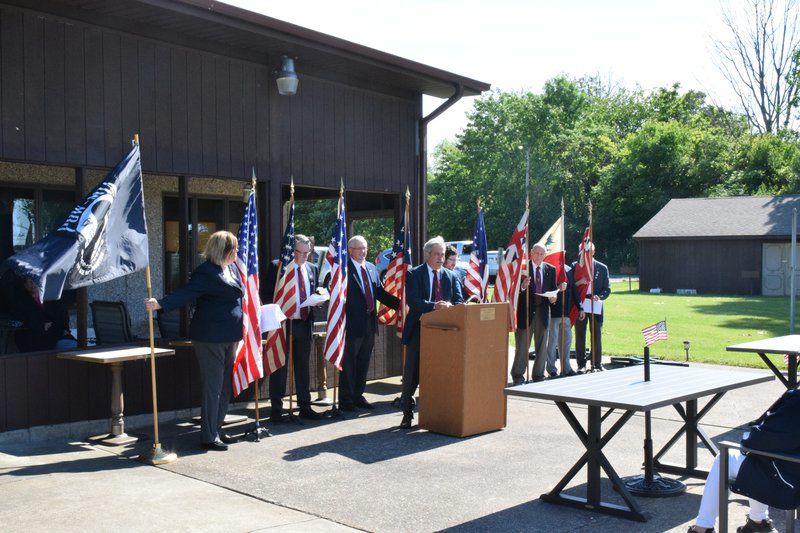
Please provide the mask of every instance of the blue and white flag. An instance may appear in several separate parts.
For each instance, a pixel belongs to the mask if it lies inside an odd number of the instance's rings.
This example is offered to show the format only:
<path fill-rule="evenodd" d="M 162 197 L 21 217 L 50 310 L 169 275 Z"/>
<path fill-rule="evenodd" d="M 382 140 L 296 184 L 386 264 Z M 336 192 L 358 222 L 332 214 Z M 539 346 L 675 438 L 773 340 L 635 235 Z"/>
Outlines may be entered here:
<path fill-rule="evenodd" d="M 139 146 L 135 144 L 130 153 L 122 159 L 94 190 L 75 207 L 60 226 L 38 242 L 7 259 L 0 270 L 12 269 L 19 276 L 32 279 L 39 288 L 42 301 L 60 299 L 62 291 L 102 283 L 143 269 L 148 265 L 149 252 L 143 193 L 140 153 Z"/>

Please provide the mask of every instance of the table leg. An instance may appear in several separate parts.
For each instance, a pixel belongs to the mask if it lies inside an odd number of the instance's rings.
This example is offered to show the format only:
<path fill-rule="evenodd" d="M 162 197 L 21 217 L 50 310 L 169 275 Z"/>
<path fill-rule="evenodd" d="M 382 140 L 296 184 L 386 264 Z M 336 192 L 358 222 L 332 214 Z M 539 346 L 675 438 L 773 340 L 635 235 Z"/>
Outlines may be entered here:
<path fill-rule="evenodd" d="M 102 444 L 113 446 L 118 446 L 130 444 L 136 442 L 138 438 L 125 433 L 124 420 L 124 395 L 122 387 L 122 378 L 123 362 L 115 362 L 110 364 L 111 376 L 111 408 L 110 435 L 98 438 Z"/>
<path fill-rule="evenodd" d="M 797 384 L 797 380 L 796 369 L 797 369 L 796 356 L 789 356 L 789 380 L 784 376 L 780 369 L 777 368 L 764 352 L 757 354 L 761 357 L 767 367 L 771 369 L 776 376 L 784 385 L 788 389 L 796 388 Z"/>
<path fill-rule="evenodd" d="M 655 456 L 654 465 L 659 471 L 679 475 L 702 479 L 706 479 L 708 475 L 708 470 L 697 468 L 697 448 L 699 441 L 714 456 L 718 455 L 719 450 L 706 433 L 699 426 L 699 422 L 723 396 L 726 392 L 720 392 L 713 396 L 711 400 L 698 412 L 697 407 L 697 399 L 686 401 L 686 409 L 680 404 L 674 404 L 673 406 L 685 422 L 682 427 L 666 443 Z M 685 434 L 685 465 L 662 463 L 660 460 L 674 445 Z"/>
<path fill-rule="evenodd" d="M 550 493 L 541 495 L 542 500 L 551 503 L 586 510 L 590 510 L 614 516 L 642 522 L 647 521 L 647 517 L 627 490 L 608 460 L 601 450 L 615 435 L 633 415 L 635 411 L 626 411 L 621 416 L 603 436 L 601 432 L 601 407 L 589 406 L 587 430 L 583 428 L 565 402 L 555 402 L 560 410 L 587 450 Z M 625 501 L 626 507 L 601 501 L 601 469 L 605 471 L 615 489 Z M 587 468 L 586 499 L 562 493 L 567 484 L 574 478 L 585 464 Z"/>

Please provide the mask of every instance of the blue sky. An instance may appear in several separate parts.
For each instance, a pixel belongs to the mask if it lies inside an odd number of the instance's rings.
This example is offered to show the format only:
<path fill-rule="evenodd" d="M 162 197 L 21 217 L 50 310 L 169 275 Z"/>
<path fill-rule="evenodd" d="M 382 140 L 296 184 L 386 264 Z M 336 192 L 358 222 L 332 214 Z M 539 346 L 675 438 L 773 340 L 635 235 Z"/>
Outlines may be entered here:
<path fill-rule="evenodd" d="M 322 1 L 316 0 L 225 0 L 228 3 L 489 83 L 503 90 L 540 90 L 546 80 L 560 74 L 573 76 L 598 75 L 630 87 L 637 85 L 649 89 L 678 82 L 685 88 L 704 90 L 719 104 L 732 107 L 736 104 L 733 95 L 714 65 L 711 35 L 722 35 L 721 13 L 724 3 L 714 0 L 596 0 L 549 1 L 407 0 L 400 2 L 353 0 Z M 466 115 L 473 99 L 467 98 L 431 123 L 429 131 L 429 150 L 444 138 L 453 138 L 467 123 Z M 436 107 L 441 100 L 425 98 L 426 113 Z"/>

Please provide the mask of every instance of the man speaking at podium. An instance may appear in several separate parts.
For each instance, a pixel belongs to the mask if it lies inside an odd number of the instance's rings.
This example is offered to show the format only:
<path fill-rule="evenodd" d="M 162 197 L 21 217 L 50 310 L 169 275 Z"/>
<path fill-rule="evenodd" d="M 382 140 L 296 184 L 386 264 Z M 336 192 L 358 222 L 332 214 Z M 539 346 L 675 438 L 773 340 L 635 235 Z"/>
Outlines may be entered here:
<path fill-rule="evenodd" d="M 445 243 L 440 235 L 426 242 L 423 248 L 424 263 L 407 273 L 406 297 L 409 310 L 403 329 L 403 343 L 406 347 L 406 357 L 403 375 L 403 390 L 401 398 L 401 406 L 403 410 L 403 416 L 400 427 L 404 429 L 410 428 L 413 418 L 413 409 L 412 400 L 419 382 L 420 336 L 420 323 L 421 315 L 435 310 L 444 309 L 464 302 L 460 285 L 454 273 L 444 268 Z"/>

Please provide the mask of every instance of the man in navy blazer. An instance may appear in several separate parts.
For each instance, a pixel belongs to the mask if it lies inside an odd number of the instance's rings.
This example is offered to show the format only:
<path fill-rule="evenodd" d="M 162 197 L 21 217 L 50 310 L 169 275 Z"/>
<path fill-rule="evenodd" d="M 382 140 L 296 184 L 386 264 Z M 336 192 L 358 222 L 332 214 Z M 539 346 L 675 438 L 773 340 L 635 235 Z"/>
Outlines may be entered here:
<path fill-rule="evenodd" d="M 744 455 L 732 450 L 729 456 L 729 476 L 735 479 L 732 488 L 733 492 L 748 497 L 750 506 L 745 525 L 736 529 L 741 532 L 776 532 L 769 517 L 769 506 L 787 510 L 796 509 L 800 504 L 800 464 L 771 458 L 753 453 Z M 745 434 L 741 441 L 742 446 L 754 450 L 800 456 L 800 390 L 788 390 L 780 397 Z M 716 457 L 708 476 L 695 525 L 690 527 L 688 531 L 702 533 L 713 529 L 717 517 L 719 497 L 719 466 L 720 456 Z"/>
<path fill-rule="evenodd" d="M 318 267 L 307 261 L 311 250 L 310 238 L 298 233 L 295 237 L 294 260 L 287 268 L 294 268 L 297 276 L 297 308 L 293 316 L 289 316 L 284 324 L 287 337 L 291 326 L 293 370 L 296 394 L 300 417 L 311 419 L 322 418 L 311 407 L 309 367 L 314 318 L 314 306 L 301 307 L 301 303 L 317 291 Z M 288 355 L 286 353 L 287 363 L 269 376 L 269 392 L 271 403 L 271 421 L 282 422 L 282 399 L 286 393 L 288 369 Z M 268 275 L 273 281 L 277 275 L 277 269 L 274 264 L 269 270 Z M 273 298 L 271 292 L 268 297 Z"/>
<path fill-rule="evenodd" d="M 460 304 L 464 302 L 460 284 L 453 272 L 443 268 L 445 251 L 445 244 L 442 237 L 436 237 L 426 242 L 423 249 L 425 263 L 406 273 L 406 298 L 409 309 L 404 325 L 403 334 L 403 343 L 406 347 L 406 358 L 403 376 L 403 390 L 401 398 L 401 406 L 403 410 L 403 417 L 400 427 L 404 429 L 410 428 L 413 418 L 413 407 L 412 400 L 419 382 L 420 334 L 420 320 L 422 314 Z"/>
<path fill-rule="evenodd" d="M 586 298 L 592 298 L 596 301 L 606 300 L 611 292 L 608 266 L 594 259 L 595 251 L 594 242 L 590 248 L 593 260 L 594 279 L 588 290 Z M 591 326 L 591 315 L 582 311 L 575 325 L 575 338 L 576 354 L 579 373 L 586 370 L 586 359 L 585 352 L 587 323 Z M 594 314 L 594 326 L 597 330 L 592 332 L 594 346 L 590 347 L 592 369 L 602 370 L 602 329 L 604 312 Z M 571 266 L 574 270 L 577 262 L 573 262 Z"/>
<path fill-rule="evenodd" d="M 370 361 L 373 352 L 375 335 L 377 331 L 377 301 L 393 309 L 398 309 L 400 300 L 384 290 L 376 267 L 366 260 L 367 250 L 367 241 L 363 236 L 357 235 L 348 240 L 348 290 L 345 310 L 346 320 L 345 351 L 340 386 L 340 408 L 347 411 L 352 411 L 357 407 L 368 409 L 374 408 L 363 395 L 365 390 Z"/>

